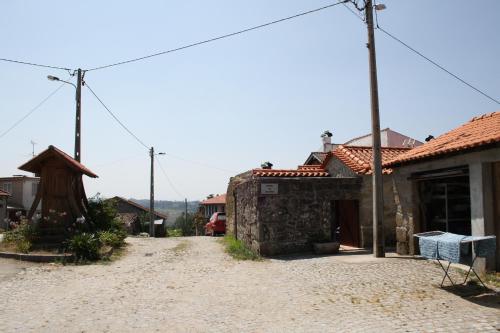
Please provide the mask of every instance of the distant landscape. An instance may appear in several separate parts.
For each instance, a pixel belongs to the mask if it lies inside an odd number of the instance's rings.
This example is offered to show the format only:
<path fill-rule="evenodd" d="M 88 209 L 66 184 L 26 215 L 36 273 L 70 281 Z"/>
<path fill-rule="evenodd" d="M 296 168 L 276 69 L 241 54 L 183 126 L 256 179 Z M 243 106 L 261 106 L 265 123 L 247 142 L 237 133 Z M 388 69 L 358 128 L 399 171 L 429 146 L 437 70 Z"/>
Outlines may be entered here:
<path fill-rule="evenodd" d="M 175 201 L 159 200 L 155 200 L 155 209 L 160 212 L 168 214 L 167 224 L 173 224 L 176 218 L 181 215 L 185 210 L 185 201 Z M 188 201 L 188 213 L 193 213 L 197 211 L 200 203 L 199 201 Z M 150 199 L 137 199 L 131 198 L 130 200 L 146 207 L 149 207 L 150 203 Z"/>

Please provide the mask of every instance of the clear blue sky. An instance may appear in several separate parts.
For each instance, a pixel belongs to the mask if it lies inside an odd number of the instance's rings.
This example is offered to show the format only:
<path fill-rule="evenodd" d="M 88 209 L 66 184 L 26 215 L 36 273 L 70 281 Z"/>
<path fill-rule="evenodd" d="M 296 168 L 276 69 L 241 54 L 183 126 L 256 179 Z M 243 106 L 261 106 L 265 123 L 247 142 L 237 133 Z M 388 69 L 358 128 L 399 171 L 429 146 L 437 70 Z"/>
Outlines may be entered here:
<path fill-rule="evenodd" d="M 369 93 L 365 26 L 341 5 L 330 9 L 239 36 L 145 61 L 88 73 L 85 79 L 114 113 L 149 146 L 182 158 L 230 170 L 234 173 L 209 168 L 167 156 L 160 158 L 180 196 L 175 192 L 157 167 L 156 199 L 201 199 L 209 193 L 223 193 L 232 174 L 253 168 L 268 160 L 281 168 L 295 167 L 320 146 L 320 134 L 327 129 L 332 130 L 335 143 L 370 132 Z M 334 1 L 263 0 L 241 1 L 218 0 L 148 1 L 6 1 L 0 2 L 0 57 L 85 69 L 156 52 L 234 31 L 325 5 Z M 494 97 L 500 98 L 500 39 L 498 23 L 500 1 L 430 0 L 412 1 L 386 0 L 387 9 L 378 15 L 381 26 Z M 381 33 L 376 33 L 377 42 L 381 125 L 420 139 L 445 132 L 478 115 L 499 110 L 498 106 L 432 66 Z M 82 162 L 99 175 L 98 179 L 85 181 L 88 196 L 99 192 L 106 196 L 145 198 L 149 195 L 149 153 L 111 119 L 88 91 L 83 90 Z M 67 85 L 9 134 L 0 139 L 0 176 L 23 173 L 16 169 L 31 155 L 30 139 L 36 141 L 37 152 L 52 144 L 72 155 L 74 139 L 74 89 Z M 45 79 L 50 74 L 67 78 L 66 72 L 0 62 L 0 133 L 6 129 L 56 88 L 58 84 Z"/>

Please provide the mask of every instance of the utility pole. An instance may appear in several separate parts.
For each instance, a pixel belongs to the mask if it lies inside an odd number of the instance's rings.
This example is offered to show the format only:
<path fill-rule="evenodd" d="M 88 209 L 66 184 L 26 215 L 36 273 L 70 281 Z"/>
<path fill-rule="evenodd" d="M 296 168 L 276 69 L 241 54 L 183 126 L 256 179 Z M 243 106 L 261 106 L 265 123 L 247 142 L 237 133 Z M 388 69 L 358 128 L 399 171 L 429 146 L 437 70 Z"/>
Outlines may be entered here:
<path fill-rule="evenodd" d="M 378 90 L 376 60 L 375 43 L 373 20 L 373 5 L 372 0 L 365 0 L 365 4 L 366 20 L 368 32 L 369 65 L 370 79 L 371 105 L 372 129 L 372 139 L 373 161 L 372 172 L 373 190 L 373 251 L 375 257 L 385 257 L 385 245 L 383 223 L 383 193 L 382 170 L 381 150 L 380 127 Z"/>
<path fill-rule="evenodd" d="M 185 198 L 185 224 L 187 227 L 188 218 L 188 214 L 187 216 L 188 211 L 187 200 L 187 198 Z"/>
<path fill-rule="evenodd" d="M 152 146 L 150 149 L 151 166 L 150 181 L 150 226 L 149 231 L 150 237 L 154 237 L 154 149 Z"/>
<path fill-rule="evenodd" d="M 76 99 L 76 114 L 75 137 L 75 150 L 74 157 L 76 161 L 81 162 L 81 87 L 83 78 L 82 77 L 82 70 L 79 68 L 77 71 L 77 76 Z"/>

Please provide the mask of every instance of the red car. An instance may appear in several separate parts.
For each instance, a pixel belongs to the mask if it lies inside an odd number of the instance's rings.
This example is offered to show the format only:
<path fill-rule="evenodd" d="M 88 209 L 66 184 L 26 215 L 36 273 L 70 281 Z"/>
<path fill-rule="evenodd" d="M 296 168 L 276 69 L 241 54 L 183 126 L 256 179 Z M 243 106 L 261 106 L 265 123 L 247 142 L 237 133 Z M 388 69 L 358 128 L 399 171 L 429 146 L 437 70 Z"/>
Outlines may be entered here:
<path fill-rule="evenodd" d="M 226 230 L 226 214 L 222 212 L 215 212 L 211 217 L 209 221 L 205 226 L 205 235 L 208 235 L 215 236 L 218 234 L 225 234 Z"/>

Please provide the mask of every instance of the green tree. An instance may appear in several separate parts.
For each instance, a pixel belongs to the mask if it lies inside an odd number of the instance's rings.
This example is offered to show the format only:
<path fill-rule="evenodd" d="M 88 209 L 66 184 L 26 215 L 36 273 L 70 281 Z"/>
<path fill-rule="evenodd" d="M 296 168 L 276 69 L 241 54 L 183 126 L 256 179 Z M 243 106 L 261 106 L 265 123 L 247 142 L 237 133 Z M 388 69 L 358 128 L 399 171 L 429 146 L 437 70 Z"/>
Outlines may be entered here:
<path fill-rule="evenodd" d="M 183 236 L 191 236 L 195 234 L 195 223 L 194 219 L 193 214 L 187 214 L 187 218 L 186 220 L 185 213 L 182 213 L 182 215 L 178 217 L 175 221 L 174 226 L 175 229 L 181 229 L 182 231 Z"/>

